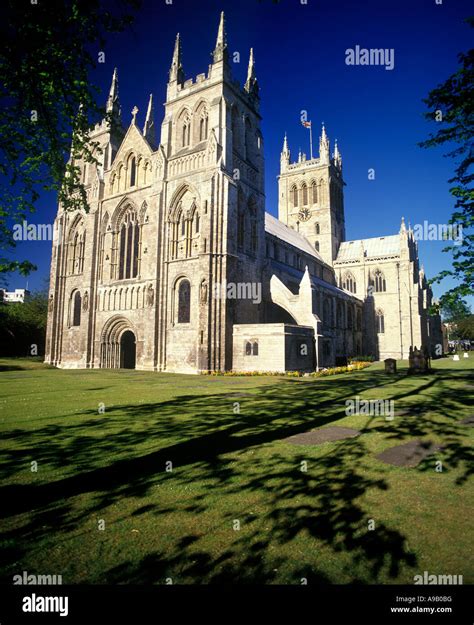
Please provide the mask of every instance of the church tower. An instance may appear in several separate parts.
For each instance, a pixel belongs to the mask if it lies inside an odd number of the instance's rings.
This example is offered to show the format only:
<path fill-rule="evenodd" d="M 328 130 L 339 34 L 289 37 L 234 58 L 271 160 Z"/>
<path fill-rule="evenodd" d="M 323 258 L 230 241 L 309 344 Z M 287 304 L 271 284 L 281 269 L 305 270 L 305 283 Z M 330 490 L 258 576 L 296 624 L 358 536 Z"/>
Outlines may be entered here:
<path fill-rule="evenodd" d="M 342 158 L 336 141 L 332 159 L 330 155 L 330 143 L 323 123 L 319 144 L 319 158 L 307 159 L 305 154 L 299 153 L 297 161 L 292 162 L 286 134 L 280 159 L 279 192 L 279 219 L 306 237 L 327 264 L 331 265 L 336 257 L 340 243 L 345 240 L 345 226 L 343 196 Z"/>
<path fill-rule="evenodd" d="M 169 76 L 159 150 L 162 163 L 156 166 L 163 177 L 156 190 L 161 193 L 162 243 L 160 310 L 160 334 L 163 338 L 157 368 L 178 370 L 184 364 L 196 370 L 222 370 L 232 367 L 232 325 L 244 319 L 248 322 L 259 322 L 261 315 L 260 307 L 250 301 L 225 298 L 227 283 L 261 281 L 261 268 L 265 251 L 264 216 L 264 182 L 263 141 L 260 129 L 259 88 L 256 76 L 253 50 L 250 51 L 247 78 L 243 88 L 232 76 L 223 12 L 220 18 L 215 46 L 207 74 L 201 73 L 194 79 L 187 79 L 184 72 L 180 36 L 176 38 Z M 184 300 L 190 301 L 190 310 L 180 314 Z"/>

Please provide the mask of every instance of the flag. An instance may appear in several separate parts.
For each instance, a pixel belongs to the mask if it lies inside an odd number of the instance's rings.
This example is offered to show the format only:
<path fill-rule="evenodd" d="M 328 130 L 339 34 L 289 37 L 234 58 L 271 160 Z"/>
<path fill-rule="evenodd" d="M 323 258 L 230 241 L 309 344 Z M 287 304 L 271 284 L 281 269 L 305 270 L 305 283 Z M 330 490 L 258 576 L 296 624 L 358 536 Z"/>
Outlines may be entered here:
<path fill-rule="evenodd" d="M 311 128 L 311 121 L 302 121 L 302 125 L 306 128 Z"/>

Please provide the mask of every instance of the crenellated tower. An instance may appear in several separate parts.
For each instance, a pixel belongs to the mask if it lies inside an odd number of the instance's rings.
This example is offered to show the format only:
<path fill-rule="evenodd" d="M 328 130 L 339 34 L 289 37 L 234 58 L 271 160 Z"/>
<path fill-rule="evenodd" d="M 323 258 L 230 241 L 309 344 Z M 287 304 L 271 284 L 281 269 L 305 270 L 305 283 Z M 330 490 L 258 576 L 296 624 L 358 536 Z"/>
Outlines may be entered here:
<path fill-rule="evenodd" d="M 237 282 L 245 275 L 248 282 L 259 282 L 265 250 L 264 217 L 264 168 L 262 135 L 260 130 L 259 93 L 253 49 L 250 50 L 247 78 L 243 87 L 232 76 L 224 17 L 223 12 L 220 17 L 216 41 L 208 71 L 185 80 L 180 37 L 176 38 L 169 75 L 164 117 L 161 128 L 160 150 L 163 158 L 162 200 L 163 230 L 163 270 L 162 283 L 178 292 L 184 276 L 193 276 L 190 287 L 199 293 L 194 310 L 197 317 L 199 344 L 191 346 L 185 325 L 175 324 L 162 330 L 179 348 L 160 355 L 160 368 L 176 367 L 183 362 L 183 352 L 191 351 L 186 361 L 200 370 L 230 368 L 232 353 L 232 325 L 245 319 L 256 322 L 260 320 L 260 307 L 249 302 L 215 298 L 214 294 L 230 282 Z M 164 325 L 166 303 L 170 291 L 163 291 L 161 297 L 163 309 L 160 315 Z"/>
<path fill-rule="evenodd" d="M 297 162 L 291 162 L 286 133 L 280 158 L 279 193 L 279 204 L 278 209 L 279 219 L 306 237 L 325 262 L 331 265 L 336 257 L 341 242 L 345 240 L 345 226 L 343 192 L 344 184 L 342 173 L 342 157 L 336 141 L 333 156 L 330 155 L 330 142 L 323 123 L 319 143 L 319 156 L 309 160 L 300 150 Z"/>

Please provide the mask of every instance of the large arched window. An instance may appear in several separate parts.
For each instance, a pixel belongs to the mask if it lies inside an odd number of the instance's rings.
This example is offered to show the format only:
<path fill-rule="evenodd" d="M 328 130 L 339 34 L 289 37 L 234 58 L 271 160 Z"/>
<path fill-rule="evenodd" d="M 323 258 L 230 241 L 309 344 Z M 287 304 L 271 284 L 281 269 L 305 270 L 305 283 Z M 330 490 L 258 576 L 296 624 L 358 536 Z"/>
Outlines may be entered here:
<path fill-rule="evenodd" d="M 136 161 L 135 156 L 131 157 L 129 161 L 130 177 L 130 187 L 135 186 L 136 182 Z"/>
<path fill-rule="evenodd" d="M 252 196 L 248 202 L 248 212 L 250 223 L 250 235 L 249 248 L 252 253 L 256 253 L 258 247 L 257 226 L 257 206 L 254 198 Z"/>
<path fill-rule="evenodd" d="M 378 292 L 385 292 L 386 290 L 386 281 L 384 275 L 380 270 L 376 270 L 374 276 L 374 283 L 375 291 Z"/>
<path fill-rule="evenodd" d="M 298 205 L 298 190 L 295 184 L 292 188 L 291 190 L 292 202 L 294 207 L 297 207 Z"/>
<path fill-rule="evenodd" d="M 128 279 L 137 277 L 139 269 L 140 242 L 141 230 L 136 210 L 128 209 L 122 217 L 119 227 L 119 232 L 118 279 Z"/>
<path fill-rule="evenodd" d="M 245 145 L 246 157 L 248 161 L 253 162 L 253 138 L 252 127 L 250 121 L 247 116 L 245 119 Z"/>
<path fill-rule="evenodd" d="M 328 299 L 325 299 L 323 303 L 323 322 L 326 327 L 330 327 L 331 325 L 331 320 L 330 303 Z"/>
<path fill-rule="evenodd" d="M 79 291 L 75 291 L 73 295 L 72 302 L 72 307 L 71 326 L 80 326 L 81 320 L 81 314 L 82 300 L 81 295 Z"/>
<path fill-rule="evenodd" d="M 187 121 L 183 124 L 182 131 L 182 146 L 185 147 L 189 146 L 190 132 L 190 126 L 189 121 Z"/>
<path fill-rule="evenodd" d="M 178 292 L 178 306 L 177 323 L 190 323 L 190 303 L 191 289 L 189 281 L 185 279 L 179 283 Z"/>
<path fill-rule="evenodd" d="M 73 225 L 70 232 L 67 251 L 68 267 L 68 274 L 82 274 L 84 267 L 86 234 L 83 221 L 81 220 Z"/>
<path fill-rule="evenodd" d="M 337 325 L 340 329 L 344 327 L 344 312 L 343 303 L 339 301 L 337 304 Z"/>
<path fill-rule="evenodd" d="M 301 187 L 302 205 L 307 205 L 308 203 L 308 190 L 306 184 L 307 183 L 303 183 Z"/>
<path fill-rule="evenodd" d="M 311 186 L 311 196 L 312 202 L 313 204 L 317 203 L 318 199 L 318 197 L 317 186 L 316 181 L 312 181 Z"/>
<path fill-rule="evenodd" d="M 356 282 L 354 276 L 349 272 L 347 272 L 344 276 L 342 285 L 344 289 L 345 289 L 353 293 L 356 293 Z"/>
<path fill-rule="evenodd" d="M 376 330 L 378 334 L 383 333 L 384 333 L 385 329 L 384 322 L 384 315 L 382 310 L 378 309 L 376 313 Z"/>
<path fill-rule="evenodd" d="M 231 114 L 233 145 L 233 149 L 240 152 L 241 150 L 241 131 L 240 116 L 237 108 L 233 105 Z"/>
<path fill-rule="evenodd" d="M 201 117 L 200 121 L 199 136 L 199 140 L 202 141 L 206 139 L 207 139 L 208 131 L 208 118 L 207 113 L 205 116 Z"/>
<path fill-rule="evenodd" d="M 191 133 L 191 118 L 190 114 L 188 110 L 184 110 L 179 117 L 177 136 L 178 134 L 178 145 L 182 148 L 189 147 L 190 143 Z"/>

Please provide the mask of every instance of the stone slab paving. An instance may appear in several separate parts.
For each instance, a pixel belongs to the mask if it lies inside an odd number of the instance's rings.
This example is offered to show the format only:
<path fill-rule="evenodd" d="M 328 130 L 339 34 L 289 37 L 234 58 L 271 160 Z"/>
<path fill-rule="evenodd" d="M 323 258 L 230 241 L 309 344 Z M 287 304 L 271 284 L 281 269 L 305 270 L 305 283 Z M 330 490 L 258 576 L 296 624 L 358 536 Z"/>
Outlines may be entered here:
<path fill-rule="evenodd" d="M 390 448 L 375 456 L 380 460 L 388 464 L 405 467 L 416 467 L 423 459 L 441 449 L 442 446 L 434 444 L 432 441 L 416 439 Z"/>
<path fill-rule="evenodd" d="M 420 416 L 424 415 L 429 412 L 432 408 L 425 406 L 415 406 L 411 407 L 403 408 L 401 410 L 396 412 L 396 416 Z"/>
<path fill-rule="evenodd" d="M 296 445 L 319 445 L 327 442 L 341 440 L 348 438 L 352 438 L 359 435 L 360 431 L 355 429 L 344 427 L 331 426 L 292 436 L 284 440 L 287 442 Z"/>
<path fill-rule="evenodd" d="M 229 393 L 228 392 L 227 397 L 235 398 L 236 397 L 252 397 L 256 398 L 258 396 L 254 393 L 248 392 L 234 392 L 233 393 Z"/>

